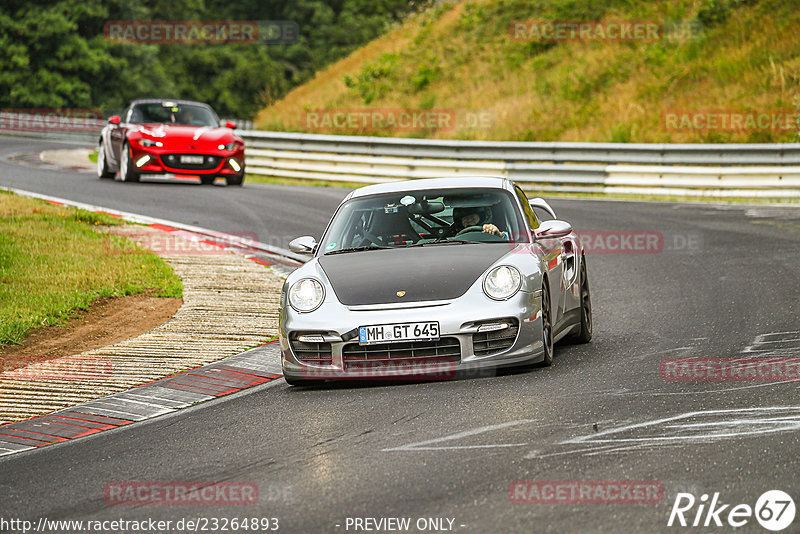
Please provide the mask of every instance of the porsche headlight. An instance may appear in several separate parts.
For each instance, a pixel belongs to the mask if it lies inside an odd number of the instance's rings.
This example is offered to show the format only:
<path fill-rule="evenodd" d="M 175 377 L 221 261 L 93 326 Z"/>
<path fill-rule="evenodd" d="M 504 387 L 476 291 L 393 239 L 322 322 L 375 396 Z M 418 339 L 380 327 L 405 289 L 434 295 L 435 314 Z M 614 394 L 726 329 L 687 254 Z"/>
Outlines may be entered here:
<path fill-rule="evenodd" d="M 505 265 L 501 265 L 491 270 L 484 279 L 483 288 L 486 295 L 495 300 L 506 300 L 513 296 L 520 289 L 522 278 L 520 272 L 514 267 Z"/>
<path fill-rule="evenodd" d="M 311 278 L 305 278 L 294 283 L 290 288 L 288 294 L 289 302 L 294 309 L 300 312 L 309 312 L 318 308 L 323 301 L 325 296 L 324 289 L 320 282 Z"/>
<path fill-rule="evenodd" d="M 148 139 L 139 139 L 139 144 L 144 147 L 163 147 L 163 143 L 159 141 L 155 141 Z"/>

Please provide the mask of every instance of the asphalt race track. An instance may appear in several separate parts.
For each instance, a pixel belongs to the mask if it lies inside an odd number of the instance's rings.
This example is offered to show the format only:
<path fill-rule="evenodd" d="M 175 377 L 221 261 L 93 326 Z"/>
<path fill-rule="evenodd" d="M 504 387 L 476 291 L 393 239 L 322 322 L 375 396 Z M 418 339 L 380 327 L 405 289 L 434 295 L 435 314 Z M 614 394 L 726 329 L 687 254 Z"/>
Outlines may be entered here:
<path fill-rule="evenodd" d="M 594 341 L 587 345 L 558 345 L 553 367 L 453 381 L 291 388 L 281 379 L 232 396 L 121 429 L 0 459 L 0 517 L 33 520 L 172 520 L 207 518 L 279 518 L 279 532 L 391 532 L 393 523 L 372 523 L 363 519 L 410 518 L 411 531 L 498 532 L 599 532 L 730 531 L 728 512 L 739 503 L 752 507 L 767 490 L 783 490 L 797 501 L 800 496 L 800 392 L 792 380 L 676 381 L 662 378 L 662 359 L 676 358 L 800 357 L 800 208 L 701 204 L 552 200 L 558 214 L 592 239 L 588 261 L 594 309 Z M 5 161 L 8 154 L 36 152 L 55 144 L 0 137 L 0 185 L 22 189 L 230 232 L 256 233 L 262 242 L 285 247 L 292 236 L 319 233 L 346 190 L 246 184 L 242 187 L 202 187 L 191 183 L 119 183 L 86 174 L 23 166 Z M 115 505 L 103 497 L 107 484 L 131 481 L 247 482 L 258 486 L 258 503 L 246 505 Z M 521 494 L 515 481 L 538 481 L 543 489 L 546 481 L 647 481 L 661 492 L 655 502 L 589 503 L 563 495 L 543 503 L 511 501 L 533 499 L 529 484 Z M 718 503 L 730 505 L 718 515 L 724 527 L 688 528 L 666 526 L 678 493 L 692 494 L 698 503 L 684 513 L 689 525 L 694 521 L 703 494 L 709 503 L 718 491 Z M 599 253 L 643 233 L 659 236 L 657 248 Z M 749 517 L 741 532 L 765 532 L 754 517 Z M 800 532 L 800 516 L 785 532 Z"/>

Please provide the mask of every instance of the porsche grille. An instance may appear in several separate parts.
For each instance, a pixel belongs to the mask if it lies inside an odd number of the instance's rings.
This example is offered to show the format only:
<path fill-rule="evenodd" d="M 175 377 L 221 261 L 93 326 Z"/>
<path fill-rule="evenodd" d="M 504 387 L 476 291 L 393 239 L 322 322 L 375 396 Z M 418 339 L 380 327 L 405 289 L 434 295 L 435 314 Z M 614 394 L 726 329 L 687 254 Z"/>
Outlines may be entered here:
<path fill-rule="evenodd" d="M 418 363 L 422 362 L 436 364 L 459 363 L 461 359 L 461 350 L 459 340 L 454 337 L 446 337 L 433 341 L 423 341 L 365 345 L 354 343 L 346 344 L 343 348 L 343 356 L 344 368 L 353 367 L 363 367 L 372 364 L 382 365 L 389 362 L 397 364 L 408 362 Z"/>

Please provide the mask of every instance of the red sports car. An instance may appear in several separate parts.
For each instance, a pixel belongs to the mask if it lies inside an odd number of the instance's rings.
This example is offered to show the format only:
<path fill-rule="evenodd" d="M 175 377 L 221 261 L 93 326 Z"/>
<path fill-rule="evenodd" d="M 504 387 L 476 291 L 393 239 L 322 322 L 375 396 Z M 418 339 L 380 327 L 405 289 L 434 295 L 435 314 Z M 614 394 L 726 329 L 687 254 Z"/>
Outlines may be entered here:
<path fill-rule="evenodd" d="M 136 100 L 130 104 L 123 116 L 111 116 L 102 131 L 99 141 L 97 163 L 97 173 L 100 178 L 118 177 L 120 181 L 137 182 L 143 174 L 168 174 L 198 176 L 203 184 L 213 184 L 217 177 L 225 178 L 227 185 L 242 185 L 245 171 L 244 141 L 232 131 L 235 125 L 229 121 L 222 127 L 218 117 L 211 107 L 203 103 L 175 100 Z"/>

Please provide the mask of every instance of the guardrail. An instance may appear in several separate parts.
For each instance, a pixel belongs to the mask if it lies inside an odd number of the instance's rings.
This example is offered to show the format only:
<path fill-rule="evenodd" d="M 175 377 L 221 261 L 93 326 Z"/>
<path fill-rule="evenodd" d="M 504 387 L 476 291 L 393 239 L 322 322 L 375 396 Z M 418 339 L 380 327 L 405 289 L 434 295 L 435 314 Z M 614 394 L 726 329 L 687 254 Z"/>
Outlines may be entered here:
<path fill-rule="evenodd" d="M 529 189 L 550 191 L 730 196 L 800 197 L 800 166 L 800 148 L 800 144 L 658 144 L 470 141 L 387 138 L 253 131 L 239 131 L 247 146 L 247 169 L 249 173 L 291 178 L 333 180 L 370 183 L 443 176 L 491 175 L 508 177 Z"/>
<path fill-rule="evenodd" d="M 445 176 L 488 175 L 508 177 L 528 189 L 543 191 L 736 197 L 800 197 L 800 143 L 786 144 L 654 144 L 474 141 L 414 139 L 273 132 L 236 129 L 246 141 L 247 173 L 290 178 L 371 183 Z M 94 144 L 105 121 L 86 117 L 78 126 L 68 123 L 66 128 L 32 122 L 38 117 L 32 115 L 30 124 L 20 120 L 20 113 L 0 114 L 0 132 L 43 138 L 63 139 Z M 15 128 L 6 127 L 13 120 Z"/>
<path fill-rule="evenodd" d="M 38 113 L 27 113 L 23 111 L 0 111 L 0 134 L 6 134 L 44 139 L 51 139 L 96 144 L 101 130 L 107 123 L 100 112 L 89 110 L 42 110 Z M 239 129 L 246 130 L 252 128 L 252 121 L 246 120 L 222 118 L 220 122 L 230 121 L 235 123 Z"/>

